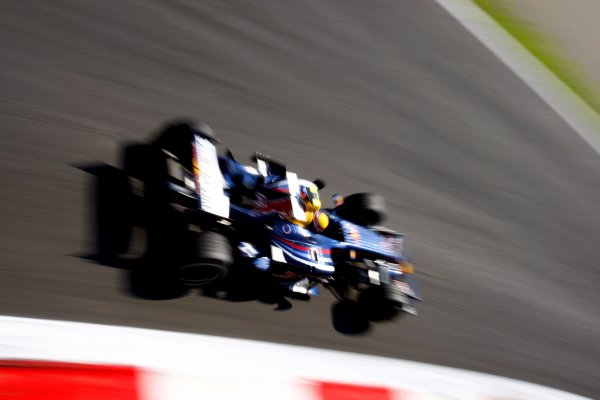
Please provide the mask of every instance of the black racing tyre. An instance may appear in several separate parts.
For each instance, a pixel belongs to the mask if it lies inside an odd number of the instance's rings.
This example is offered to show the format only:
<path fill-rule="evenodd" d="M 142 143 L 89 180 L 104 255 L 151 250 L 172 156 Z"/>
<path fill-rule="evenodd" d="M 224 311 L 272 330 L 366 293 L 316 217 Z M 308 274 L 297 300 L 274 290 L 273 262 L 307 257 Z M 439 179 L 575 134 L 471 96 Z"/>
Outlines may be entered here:
<path fill-rule="evenodd" d="M 190 170 L 192 169 L 192 144 L 196 134 L 213 142 L 218 142 L 216 136 L 210 127 L 205 122 L 190 120 L 178 120 L 166 125 L 152 144 L 158 148 L 163 149 L 176 156 L 185 167 Z"/>
<path fill-rule="evenodd" d="M 226 265 L 231 265 L 233 262 L 233 253 L 228 238 L 221 233 L 209 231 L 205 231 L 198 235 L 197 252 L 198 258 L 206 260 L 218 261 Z"/>
<path fill-rule="evenodd" d="M 222 234 L 215 232 L 207 231 L 199 234 L 194 252 L 187 262 L 180 266 L 178 270 L 181 281 L 187 286 L 192 287 L 202 287 L 213 283 L 224 278 L 229 274 L 229 267 L 233 262 L 233 254 L 231 246 L 228 239 Z"/>
<path fill-rule="evenodd" d="M 119 256 L 127 251 L 130 241 L 132 229 L 132 214 L 131 210 L 132 200 L 127 176 L 121 171 L 115 168 L 109 167 L 97 173 L 95 200 L 96 210 L 96 228 L 98 252 L 99 259 L 104 263 L 114 262 Z"/>
<path fill-rule="evenodd" d="M 341 217 L 357 224 L 367 226 L 377 224 L 384 220 L 386 213 L 385 199 L 379 195 L 371 193 L 357 193 L 344 197 L 344 203 L 336 209 L 336 213 Z"/>
<path fill-rule="evenodd" d="M 381 321 L 390 319 L 396 315 L 398 309 L 395 303 L 389 300 L 383 287 L 379 286 L 371 286 L 361 294 L 359 298 L 359 304 L 365 314 L 370 321 Z"/>
<path fill-rule="evenodd" d="M 151 175 L 156 173 L 160 168 L 161 159 L 160 151 L 157 147 L 145 144 L 132 144 L 127 146 L 126 146 L 123 152 L 123 169 L 128 176 L 144 181 Z"/>
<path fill-rule="evenodd" d="M 370 326 L 370 322 L 363 309 L 358 303 L 346 300 L 344 300 L 332 305 L 331 310 L 331 316 L 334 329 L 338 332 L 349 335 L 356 335 L 363 334 L 369 330 Z"/>
<path fill-rule="evenodd" d="M 147 235 L 147 247 L 152 256 L 163 255 L 172 251 L 179 241 L 180 225 L 178 215 L 170 206 L 170 192 L 168 185 L 169 178 L 165 154 L 154 146 L 145 146 L 135 155 L 140 157 L 139 161 L 143 161 L 142 167 L 139 171 L 137 178 L 143 182 L 143 220 Z"/>

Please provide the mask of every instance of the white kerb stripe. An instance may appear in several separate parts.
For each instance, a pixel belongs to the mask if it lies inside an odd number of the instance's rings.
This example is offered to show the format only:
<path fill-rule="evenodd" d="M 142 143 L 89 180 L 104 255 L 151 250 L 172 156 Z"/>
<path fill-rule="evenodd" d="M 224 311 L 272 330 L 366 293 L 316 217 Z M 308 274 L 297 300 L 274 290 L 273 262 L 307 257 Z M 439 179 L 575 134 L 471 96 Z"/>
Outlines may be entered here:
<path fill-rule="evenodd" d="M 11 317 L 0 317 L 0 359 L 28 359 L 73 362 L 133 365 L 155 372 L 167 378 L 166 382 L 155 381 L 161 387 L 151 388 L 158 393 L 162 390 L 177 391 L 185 398 L 206 385 L 220 386 L 226 382 L 230 386 L 225 393 L 238 392 L 257 383 L 294 388 L 312 380 L 384 387 L 394 390 L 408 390 L 423 394 L 451 394 L 454 398 L 469 399 L 476 395 L 515 400 L 581 400 L 585 398 L 561 391 L 520 381 L 473 372 L 403 360 L 246 340 L 133 328 Z M 275 398 L 248 391 L 243 398 Z M 280 398 L 292 398 L 292 393 L 280 392 Z M 227 394 L 220 398 L 233 398 Z M 178 398 L 175 396 L 166 396 L 162 398 Z"/>

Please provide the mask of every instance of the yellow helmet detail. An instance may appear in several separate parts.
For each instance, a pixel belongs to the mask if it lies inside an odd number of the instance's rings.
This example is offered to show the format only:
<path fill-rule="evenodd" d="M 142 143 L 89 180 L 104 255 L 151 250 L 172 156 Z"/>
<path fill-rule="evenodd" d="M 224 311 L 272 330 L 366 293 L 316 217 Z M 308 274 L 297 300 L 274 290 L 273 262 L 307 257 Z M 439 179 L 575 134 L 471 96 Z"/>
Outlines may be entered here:
<path fill-rule="evenodd" d="M 310 211 L 306 211 L 304 212 L 305 216 L 305 220 L 303 221 L 298 220 L 291 216 L 288 218 L 290 222 L 300 226 L 305 227 L 309 226 L 313 221 L 314 217 L 314 212 Z"/>
<path fill-rule="evenodd" d="M 328 215 L 324 212 L 316 212 L 313 221 L 313 226 L 317 232 L 321 232 L 325 230 L 328 227 L 329 223 L 329 219 Z"/>
<path fill-rule="evenodd" d="M 300 197 L 306 211 L 316 212 L 320 210 L 322 206 L 321 201 L 319 197 L 319 190 L 316 184 L 301 179 L 300 184 Z"/>
<path fill-rule="evenodd" d="M 318 211 L 321 207 L 321 203 L 320 199 L 316 198 L 311 199 L 313 200 L 308 200 L 307 203 L 308 209 L 311 211 Z"/>
<path fill-rule="evenodd" d="M 306 225 L 310 224 L 313 220 L 314 216 L 314 212 L 310 211 L 305 211 L 305 216 L 306 220 L 305 225 Z"/>

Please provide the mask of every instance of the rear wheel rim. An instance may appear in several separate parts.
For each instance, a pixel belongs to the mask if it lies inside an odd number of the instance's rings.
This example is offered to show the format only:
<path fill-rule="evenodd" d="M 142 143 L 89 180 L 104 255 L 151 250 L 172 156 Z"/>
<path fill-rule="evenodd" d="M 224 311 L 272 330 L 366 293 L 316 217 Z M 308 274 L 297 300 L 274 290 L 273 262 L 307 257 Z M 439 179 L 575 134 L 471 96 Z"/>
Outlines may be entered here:
<path fill-rule="evenodd" d="M 225 274 L 221 265 L 199 262 L 186 264 L 179 268 L 179 276 L 181 280 L 186 286 L 197 287 L 205 286 L 214 282 L 224 277 Z"/>

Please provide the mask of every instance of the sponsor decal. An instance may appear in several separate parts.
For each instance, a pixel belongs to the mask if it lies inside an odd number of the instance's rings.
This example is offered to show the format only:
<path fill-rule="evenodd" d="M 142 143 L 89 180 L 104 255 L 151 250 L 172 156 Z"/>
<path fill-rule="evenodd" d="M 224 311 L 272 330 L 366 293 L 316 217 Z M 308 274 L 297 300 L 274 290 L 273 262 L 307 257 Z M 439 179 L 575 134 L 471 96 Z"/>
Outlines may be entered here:
<path fill-rule="evenodd" d="M 286 234 L 290 234 L 292 231 L 292 227 L 288 224 L 284 224 L 282 227 L 282 231 Z"/>
<path fill-rule="evenodd" d="M 350 227 L 349 232 L 350 237 L 355 241 L 360 241 L 361 237 L 360 232 L 356 229 L 354 227 Z"/>

